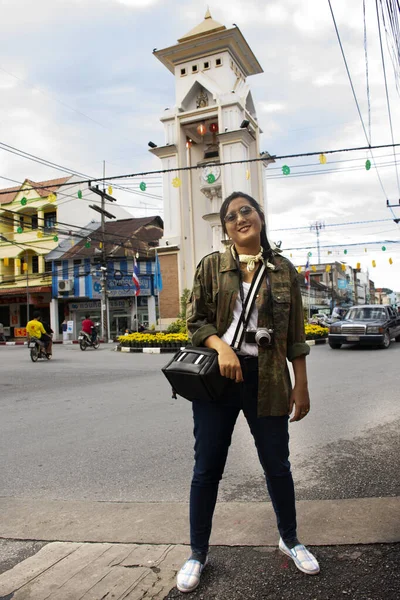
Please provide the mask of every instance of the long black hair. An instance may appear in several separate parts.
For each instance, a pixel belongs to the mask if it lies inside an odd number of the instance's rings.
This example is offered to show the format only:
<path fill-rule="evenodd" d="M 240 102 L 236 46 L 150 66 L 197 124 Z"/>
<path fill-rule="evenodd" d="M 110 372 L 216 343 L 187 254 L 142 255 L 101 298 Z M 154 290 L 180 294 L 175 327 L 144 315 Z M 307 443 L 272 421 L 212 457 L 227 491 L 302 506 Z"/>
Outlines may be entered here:
<path fill-rule="evenodd" d="M 272 254 L 271 247 L 267 237 L 264 213 L 259 203 L 254 198 L 247 194 L 242 192 L 233 192 L 222 203 L 220 210 L 220 219 L 224 234 L 227 235 L 225 219 L 230 204 L 234 199 L 242 198 L 251 204 L 257 212 L 261 220 L 262 224 L 260 235 L 260 243 L 264 251 L 264 257 L 267 258 Z"/>

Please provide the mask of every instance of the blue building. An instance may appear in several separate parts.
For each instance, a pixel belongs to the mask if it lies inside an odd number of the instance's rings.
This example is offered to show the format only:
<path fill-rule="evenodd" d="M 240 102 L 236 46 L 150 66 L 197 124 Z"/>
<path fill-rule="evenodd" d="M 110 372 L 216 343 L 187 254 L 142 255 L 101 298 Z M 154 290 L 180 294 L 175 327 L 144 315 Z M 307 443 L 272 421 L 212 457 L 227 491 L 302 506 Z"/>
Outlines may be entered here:
<path fill-rule="evenodd" d="M 81 321 L 87 313 L 93 321 L 101 322 L 101 305 L 103 274 L 100 267 L 106 267 L 104 278 L 107 294 L 107 315 L 109 338 L 114 339 L 128 329 L 136 329 L 136 320 L 147 328 L 157 323 L 158 290 L 155 286 L 155 255 L 154 248 L 162 234 L 162 220 L 158 217 L 147 217 L 106 223 L 105 242 L 101 241 L 102 235 L 99 223 L 92 223 L 83 231 L 78 232 L 79 238 L 73 237 L 64 239 L 57 248 L 46 256 L 46 267 L 52 274 L 52 300 L 50 309 L 51 325 L 56 334 L 60 335 L 60 325 L 64 319 L 73 323 L 73 333 L 70 339 L 76 339 L 79 333 Z M 137 266 L 140 289 L 139 295 L 132 277 L 135 261 Z M 102 262 L 103 254 L 107 259 Z"/>

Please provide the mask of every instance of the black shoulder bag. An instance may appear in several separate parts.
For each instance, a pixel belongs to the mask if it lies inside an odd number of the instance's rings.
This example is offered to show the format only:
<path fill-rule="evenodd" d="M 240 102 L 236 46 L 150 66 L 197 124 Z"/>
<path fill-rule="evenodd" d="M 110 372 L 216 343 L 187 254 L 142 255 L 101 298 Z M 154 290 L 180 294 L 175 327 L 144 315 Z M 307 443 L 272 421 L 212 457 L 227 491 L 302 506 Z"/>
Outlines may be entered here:
<path fill-rule="evenodd" d="M 172 359 L 162 370 L 172 387 L 174 398 L 177 394 L 189 400 L 201 400 L 211 402 L 218 402 L 227 390 L 228 386 L 232 384 L 232 380 L 221 375 L 218 360 L 218 353 L 213 349 L 205 347 L 197 347 L 187 346 L 176 353 Z M 262 262 L 253 279 L 245 302 L 243 302 L 243 291 L 241 286 L 242 311 L 231 346 L 235 351 L 239 352 L 254 303 L 262 282 L 265 271 L 265 266 Z"/>

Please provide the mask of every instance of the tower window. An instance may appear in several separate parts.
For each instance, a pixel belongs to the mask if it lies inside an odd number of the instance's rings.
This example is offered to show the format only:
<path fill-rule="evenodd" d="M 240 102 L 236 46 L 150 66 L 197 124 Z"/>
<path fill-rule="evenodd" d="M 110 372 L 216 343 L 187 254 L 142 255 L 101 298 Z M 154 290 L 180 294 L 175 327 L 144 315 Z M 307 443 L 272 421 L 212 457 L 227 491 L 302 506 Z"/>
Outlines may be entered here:
<path fill-rule="evenodd" d="M 206 61 L 205 63 L 204 61 L 203 68 L 205 70 L 210 68 L 210 64 L 209 61 Z"/>
<path fill-rule="evenodd" d="M 197 65 L 192 65 L 192 72 L 195 73 L 198 71 L 198 65 L 196 64 Z"/>
<path fill-rule="evenodd" d="M 215 63 L 217 67 L 222 66 L 222 58 L 217 58 L 215 62 Z"/>
<path fill-rule="evenodd" d="M 181 68 L 180 72 L 181 76 L 181 77 L 186 75 L 186 68 Z"/>

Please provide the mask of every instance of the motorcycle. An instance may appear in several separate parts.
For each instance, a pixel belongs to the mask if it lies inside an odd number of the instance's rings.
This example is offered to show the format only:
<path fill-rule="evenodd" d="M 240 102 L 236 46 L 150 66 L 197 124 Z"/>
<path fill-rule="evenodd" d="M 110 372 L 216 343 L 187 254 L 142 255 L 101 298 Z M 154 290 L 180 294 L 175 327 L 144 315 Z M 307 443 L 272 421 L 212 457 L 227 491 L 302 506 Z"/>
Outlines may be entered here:
<path fill-rule="evenodd" d="M 37 338 L 33 337 L 29 341 L 28 346 L 30 353 L 30 357 L 32 362 L 36 362 L 40 359 L 45 359 L 50 360 L 52 355 L 46 352 L 46 348 L 44 342 Z"/>
<path fill-rule="evenodd" d="M 81 330 L 78 338 L 81 351 L 85 351 L 87 347 L 91 347 L 95 349 L 99 349 L 100 343 L 98 336 L 97 330 L 96 326 L 93 330 L 92 335 L 89 334 Z"/>

